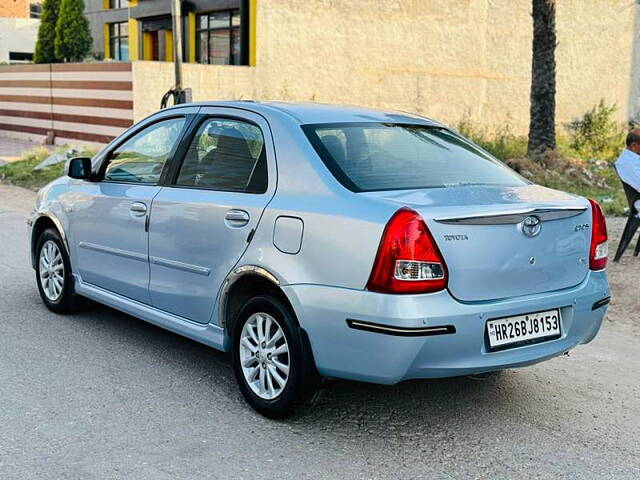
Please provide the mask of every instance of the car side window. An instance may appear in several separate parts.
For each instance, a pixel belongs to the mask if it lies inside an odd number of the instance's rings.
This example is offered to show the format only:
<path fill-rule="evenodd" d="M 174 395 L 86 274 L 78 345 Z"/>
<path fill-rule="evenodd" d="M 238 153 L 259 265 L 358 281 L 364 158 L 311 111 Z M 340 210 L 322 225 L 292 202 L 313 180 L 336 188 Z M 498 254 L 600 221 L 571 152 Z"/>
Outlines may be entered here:
<path fill-rule="evenodd" d="M 205 188 L 216 190 L 252 193 L 264 193 L 267 188 L 267 166 L 264 139 L 260 128 L 251 123 L 229 119 L 211 118 L 204 121 L 193 138 L 184 158 L 176 183 L 179 186 Z"/>
<path fill-rule="evenodd" d="M 179 137 L 185 122 L 185 117 L 181 117 L 163 120 L 153 124 L 139 132 L 130 138 L 112 152 L 103 178 L 110 181 L 153 184 L 158 183 L 164 165 L 168 158 L 171 151 Z"/>

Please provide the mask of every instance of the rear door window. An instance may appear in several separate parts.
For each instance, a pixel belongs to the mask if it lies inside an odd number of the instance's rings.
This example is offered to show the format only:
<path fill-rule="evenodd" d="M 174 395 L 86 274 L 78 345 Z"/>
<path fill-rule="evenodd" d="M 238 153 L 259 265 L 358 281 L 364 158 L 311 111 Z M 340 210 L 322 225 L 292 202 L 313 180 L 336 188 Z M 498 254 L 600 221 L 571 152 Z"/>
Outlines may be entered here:
<path fill-rule="evenodd" d="M 177 186 L 204 188 L 215 190 L 255 193 L 264 193 L 267 188 L 267 165 L 264 139 L 260 128 L 252 123 L 232 119 L 210 118 L 203 121 L 192 140 L 180 169 L 176 183 Z"/>
<path fill-rule="evenodd" d="M 510 169 L 463 138 L 445 128 L 419 125 L 368 123 L 306 125 L 302 127 L 318 154 L 335 177 L 346 187 L 354 191 L 367 191 L 448 187 L 466 185 L 521 185 L 526 182 Z"/>

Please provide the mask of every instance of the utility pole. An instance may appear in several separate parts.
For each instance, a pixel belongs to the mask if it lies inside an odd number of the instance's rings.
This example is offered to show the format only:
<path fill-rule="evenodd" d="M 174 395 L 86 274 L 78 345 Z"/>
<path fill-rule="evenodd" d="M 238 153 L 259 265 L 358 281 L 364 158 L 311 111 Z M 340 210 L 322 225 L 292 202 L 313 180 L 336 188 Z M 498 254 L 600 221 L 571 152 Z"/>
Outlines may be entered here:
<path fill-rule="evenodd" d="M 181 90 L 182 84 L 182 17 L 181 0 L 171 0 L 173 31 L 175 79 L 175 90 Z"/>
<path fill-rule="evenodd" d="M 169 91 L 165 93 L 161 101 L 161 108 L 165 108 L 170 97 L 173 97 L 173 104 L 188 103 L 192 101 L 192 93 L 190 88 L 182 89 L 182 55 L 183 51 L 182 42 L 182 0 L 171 0 L 172 23 L 173 33 L 174 67 L 175 81 L 174 85 Z"/>

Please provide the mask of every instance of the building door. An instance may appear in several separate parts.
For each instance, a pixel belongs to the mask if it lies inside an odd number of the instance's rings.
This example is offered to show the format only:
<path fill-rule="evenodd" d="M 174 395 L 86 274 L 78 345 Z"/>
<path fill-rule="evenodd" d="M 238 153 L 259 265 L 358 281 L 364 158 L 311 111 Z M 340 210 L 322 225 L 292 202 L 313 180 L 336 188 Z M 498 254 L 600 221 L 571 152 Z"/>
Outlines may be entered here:
<path fill-rule="evenodd" d="M 142 24 L 143 40 L 143 60 L 166 61 L 170 61 L 169 55 L 173 52 L 167 48 L 167 32 L 171 32 L 172 22 L 170 15 L 150 18 L 144 19 Z"/>
<path fill-rule="evenodd" d="M 158 31 L 153 31 L 155 32 L 151 32 L 152 36 L 152 60 L 153 60 L 157 61 L 161 59 L 159 53 L 159 38 Z"/>

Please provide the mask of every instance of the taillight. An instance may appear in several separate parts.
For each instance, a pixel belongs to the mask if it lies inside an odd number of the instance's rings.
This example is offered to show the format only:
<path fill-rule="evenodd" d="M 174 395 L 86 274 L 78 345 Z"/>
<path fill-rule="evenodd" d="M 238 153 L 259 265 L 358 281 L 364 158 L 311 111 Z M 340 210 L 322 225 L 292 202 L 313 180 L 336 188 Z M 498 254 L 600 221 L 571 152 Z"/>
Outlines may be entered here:
<path fill-rule="evenodd" d="M 590 260 L 589 264 L 591 270 L 601 270 L 606 267 L 608 255 L 607 233 L 606 222 L 601 208 L 596 201 L 589 199 L 592 209 L 592 230 L 590 250 Z"/>
<path fill-rule="evenodd" d="M 397 211 L 386 225 L 367 286 L 368 290 L 384 293 L 407 294 L 413 294 L 433 292 L 446 288 L 447 282 L 447 269 L 443 258 L 433 238 L 421 216 L 415 211 L 405 207 Z"/>

